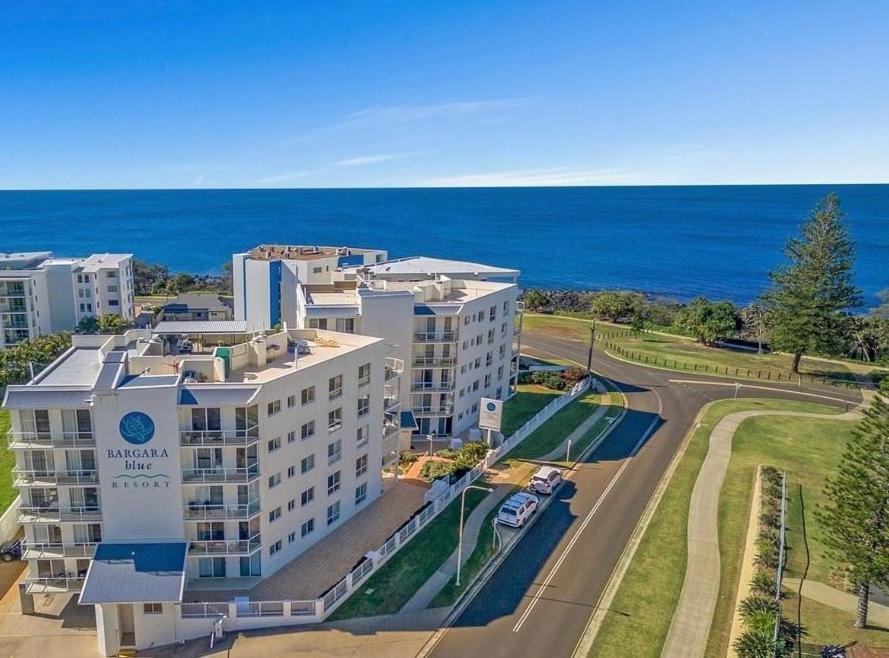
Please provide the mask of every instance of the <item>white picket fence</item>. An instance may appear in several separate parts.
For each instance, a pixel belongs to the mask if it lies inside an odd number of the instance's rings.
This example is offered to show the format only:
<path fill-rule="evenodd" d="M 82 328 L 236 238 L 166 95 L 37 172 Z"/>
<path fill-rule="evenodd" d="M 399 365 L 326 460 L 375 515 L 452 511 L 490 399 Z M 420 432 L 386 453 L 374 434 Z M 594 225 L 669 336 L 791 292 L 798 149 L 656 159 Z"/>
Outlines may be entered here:
<path fill-rule="evenodd" d="M 478 478 L 494 463 L 520 443 L 556 413 L 590 388 L 591 380 L 587 378 L 574 385 L 570 391 L 552 401 L 499 446 L 489 451 L 485 459 L 455 482 L 435 491 L 421 511 L 410 519 L 394 533 L 375 551 L 371 551 L 342 579 L 321 596 L 315 600 L 183 603 L 178 606 L 177 632 L 181 641 L 209 635 L 215 621 L 225 616 L 225 631 L 237 631 L 256 628 L 315 623 L 323 621 L 359 588 L 368 577 L 379 569 L 417 533 L 445 509 L 449 503 Z"/>

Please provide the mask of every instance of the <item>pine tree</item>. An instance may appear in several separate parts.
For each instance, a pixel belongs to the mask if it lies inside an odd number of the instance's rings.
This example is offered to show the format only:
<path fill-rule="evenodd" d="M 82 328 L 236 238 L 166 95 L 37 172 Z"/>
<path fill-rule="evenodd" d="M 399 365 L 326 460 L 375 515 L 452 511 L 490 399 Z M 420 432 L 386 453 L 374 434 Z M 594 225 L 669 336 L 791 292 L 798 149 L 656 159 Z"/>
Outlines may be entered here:
<path fill-rule="evenodd" d="M 863 629 L 867 622 L 869 589 L 871 585 L 889 585 L 889 393 L 884 388 L 865 411 L 842 458 L 837 475 L 827 481 L 824 491 L 829 503 L 816 513 L 825 531 L 824 538 L 829 557 L 847 568 L 848 577 L 855 587 L 859 598 L 855 626 Z"/>
<path fill-rule="evenodd" d="M 841 353 L 848 335 L 849 311 L 862 305 L 861 293 L 853 284 L 854 247 L 844 224 L 844 216 L 838 195 L 828 194 L 815 208 L 801 230 L 801 237 L 789 239 L 785 251 L 789 264 L 770 273 L 771 285 L 763 296 L 770 323 L 770 341 L 773 349 L 793 354 L 793 373 L 799 373 L 800 358 L 806 353 L 817 353 L 835 355 Z"/>

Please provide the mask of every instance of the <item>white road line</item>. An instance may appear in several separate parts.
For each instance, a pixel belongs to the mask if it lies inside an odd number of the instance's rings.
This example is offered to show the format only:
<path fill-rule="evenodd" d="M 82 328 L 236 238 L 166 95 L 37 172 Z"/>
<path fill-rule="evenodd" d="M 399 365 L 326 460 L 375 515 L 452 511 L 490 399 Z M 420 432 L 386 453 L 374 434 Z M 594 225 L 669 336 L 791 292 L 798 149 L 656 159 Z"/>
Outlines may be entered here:
<path fill-rule="evenodd" d="M 662 399 L 656 391 L 651 389 L 658 401 L 658 409 L 657 416 L 648 427 L 600 496 L 577 530 L 541 585 L 533 596 L 528 606 L 511 631 L 519 632 L 541 598 L 543 593 L 547 589 L 583 531 L 587 527 L 609 493 L 660 420 L 663 409 Z"/>
<path fill-rule="evenodd" d="M 819 394 L 810 393 L 783 388 L 762 386 L 738 382 L 741 388 L 746 388 L 781 392 L 796 395 L 820 398 L 850 404 L 856 404 L 851 400 Z M 736 386 L 736 382 L 720 382 L 697 380 L 670 379 L 669 382 L 673 383 L 717 386 L 732 387 Z"/>

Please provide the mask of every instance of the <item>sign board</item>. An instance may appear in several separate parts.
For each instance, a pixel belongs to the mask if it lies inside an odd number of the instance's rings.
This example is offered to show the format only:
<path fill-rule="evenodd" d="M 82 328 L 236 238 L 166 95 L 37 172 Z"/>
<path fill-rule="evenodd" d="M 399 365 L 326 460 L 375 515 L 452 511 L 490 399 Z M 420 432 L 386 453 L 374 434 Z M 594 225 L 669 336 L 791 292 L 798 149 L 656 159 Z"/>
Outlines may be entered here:
<path fill-rule="evenodd" d="M 500 431 L 501 427 L 503 406 L 503 401 L 483 397 L 480 401 L 480 406 L 479 427 L 496 431 Z"/>

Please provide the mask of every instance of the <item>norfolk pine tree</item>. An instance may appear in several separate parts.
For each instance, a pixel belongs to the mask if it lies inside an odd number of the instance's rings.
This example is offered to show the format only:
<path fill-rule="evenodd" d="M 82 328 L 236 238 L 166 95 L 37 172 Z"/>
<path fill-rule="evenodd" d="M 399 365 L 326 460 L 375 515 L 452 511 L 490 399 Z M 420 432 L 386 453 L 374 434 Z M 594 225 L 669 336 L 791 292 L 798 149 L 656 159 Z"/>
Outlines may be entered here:
<path fill-rule="evenodd" d="M 860 293 L 853 283 L 854 247 L 843 222 L 844 217 L 838 196 L 832 193 L 819 202 L 802 228 L 801 237 L 789 239 L 784 252 L 790 263 L 770 273 L 771 285 L 763 296 L 770 323 L 770 342 L 773 350 L 788 352 L 793 355 L 792 371 L 798 375 L 800 359 L 804 354 L 815 353 L 834 355 L 841 353 L 848 335 L 850 311 L 862 304 Z"/>
<path fill-rule="evenodd" d="M 849 580 L 854 584 L 858 598 L 855 626 L 863 629 L 867 623 L 869 589 L 871 585 L 889 586 L 889 388 L 884 384 L 858 424 L 842 458 L 837 475 L 828 479 L 824 490 L 828 503 L 816 513 L 825 531 L 824 539 L 830 558 L 846 567 Z"/>

